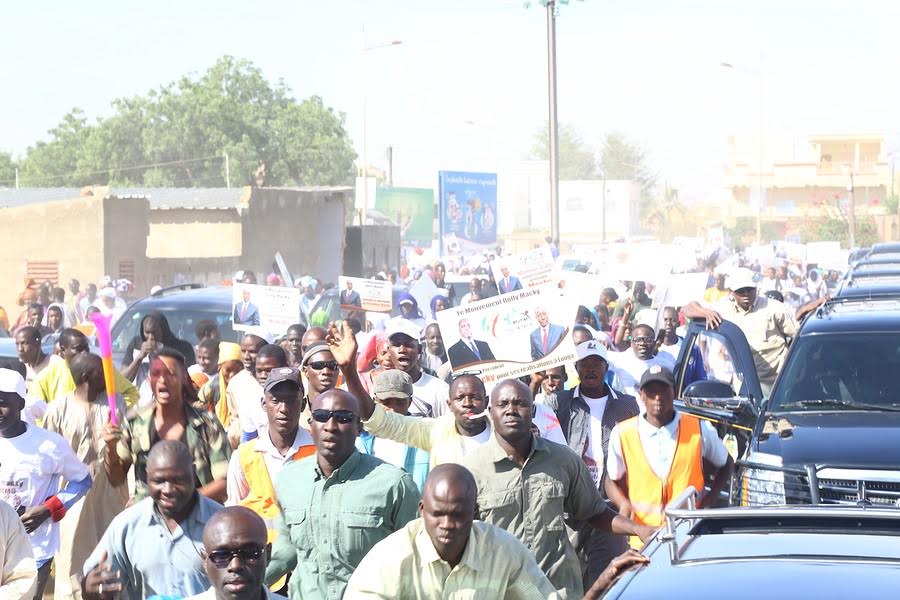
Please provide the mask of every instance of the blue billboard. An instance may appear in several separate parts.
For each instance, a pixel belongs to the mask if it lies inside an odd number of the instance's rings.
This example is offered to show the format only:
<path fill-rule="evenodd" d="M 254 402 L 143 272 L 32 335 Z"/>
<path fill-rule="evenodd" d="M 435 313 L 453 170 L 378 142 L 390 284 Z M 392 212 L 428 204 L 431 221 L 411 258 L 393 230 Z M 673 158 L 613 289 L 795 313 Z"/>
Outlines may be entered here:
<path fill-rule="evenodd" d="M 479 252 L 488 247 L 495 246 L 497 241 L 497 173 L 484 173 L 441 171 L 439 175 L 439 208 L 440 238 L 442 254 L 470 254 Z"/>

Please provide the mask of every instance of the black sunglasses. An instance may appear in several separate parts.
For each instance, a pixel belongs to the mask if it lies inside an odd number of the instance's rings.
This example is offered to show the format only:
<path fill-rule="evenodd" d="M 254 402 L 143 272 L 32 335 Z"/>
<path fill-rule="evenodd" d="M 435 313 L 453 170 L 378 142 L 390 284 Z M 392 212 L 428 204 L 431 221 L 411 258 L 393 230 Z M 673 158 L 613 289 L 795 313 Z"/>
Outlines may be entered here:
<path fill-rule="evenodd" d="M 233 550 L 219 550 L 208 553 L 207 557 L 217 569 L 226 569 L 233 559 L 237 556 L 243 563 L 255 563 L 262 559 L 265 552 L 265 548 L 251 547 L 246 547 Z"/>
<path fill-rule="evenodd" d="M 320 423 L 326 423 L 333 418 L 340 424 L 345 424 L 353 422 L 358 416 L 351 411 L 347 410 L 335 410 L 318 409 L 311 411 L 312 419 Z"/>
<path fill-rule="evenodd" d="M 331 361 L 312 361 L 308 363 L 308 366 L 314 370 L 319 371 L 323 370 L 327 368 L 331 370 L 338 370 L 338 363 L 333 360 Z"/>

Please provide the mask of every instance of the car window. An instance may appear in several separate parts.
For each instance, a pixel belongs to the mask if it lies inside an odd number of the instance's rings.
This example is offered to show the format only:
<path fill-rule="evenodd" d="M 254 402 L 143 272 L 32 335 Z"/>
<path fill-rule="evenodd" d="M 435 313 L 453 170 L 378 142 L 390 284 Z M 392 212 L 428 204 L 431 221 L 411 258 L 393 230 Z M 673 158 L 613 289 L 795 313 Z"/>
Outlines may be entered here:
<path fill-rule="evenodd" d="M 202 320 L 212 320 L 216 322 L 220 333 L 220 340 L 225 341 L 238 341 L 238 334 L 232 329 L 231 314 L 209 310 L 188 310 L 180 309 L 176 311 L 163 311 L 175 336 L 194 345 L 198 342 L 194 331 L 198 322 Z M 138 334 L 141 321 L 148 312 L 154 312 L 150 310 L 133 310 L 123 315 L 124 326 L 113 341 L 113 352 L 123 353 L 131 340 Z"/>
<path fill-rule="evenodd" d="M 837 403 L 900 406 L 900 399 L 894 381 L 900 366 L 900 333 L 859 333 L 851 334 L 812 336 L 802 337 L 796 340 L 792 353 L 770 402 L 769 411 L 776 411 L 784 407 L 790 410 L 821 410 L 825 401 Z"/>
<path fill-rule="evenodd" d="M 741 389 L 743 383 L 740 374 L 736 372 L 734 360 L 722 335 L 713 331 L 702 331 L 694 339 L 694 345 L 689 356 L 702 361 L 703 370 L 708 380 L 714 380 L 729 384 L 736 393 Z"/>

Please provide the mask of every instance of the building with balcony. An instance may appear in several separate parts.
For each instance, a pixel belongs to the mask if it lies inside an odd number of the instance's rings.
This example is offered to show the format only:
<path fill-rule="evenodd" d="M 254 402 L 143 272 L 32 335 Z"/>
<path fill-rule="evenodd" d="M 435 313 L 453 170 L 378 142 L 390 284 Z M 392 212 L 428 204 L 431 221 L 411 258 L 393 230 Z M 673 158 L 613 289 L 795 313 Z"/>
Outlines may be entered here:
<path fill-rule="evenodd" d="M 884 135 L 875 134 L 836 134 L 832 135 L 788 136 L 770 136 L 763 138 L 748 136 L 731 136 L 728 141 L 729 153 L 724 166 L 725 184 L 730 201 L 727 210 L 731 218 L 760 216 L 763 221 L 790 234 L 793 222 L 801 219 L 849 213 L 852 198 L 855 204 L 857 216 L 884 216 L 884 200 L 894 192 L 892 167 L 888 162 Z"/>

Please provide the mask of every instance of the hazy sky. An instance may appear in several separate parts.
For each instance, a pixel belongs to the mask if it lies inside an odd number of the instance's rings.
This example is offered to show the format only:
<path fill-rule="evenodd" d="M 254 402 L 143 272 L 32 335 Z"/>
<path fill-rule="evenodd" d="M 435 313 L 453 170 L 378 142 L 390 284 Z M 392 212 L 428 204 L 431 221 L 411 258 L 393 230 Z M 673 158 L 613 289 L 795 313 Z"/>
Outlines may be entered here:
<path fill-rule="evenodd" d="M 109 114 L 113 98 L 143 93 L 188 72 L 202 72 L 224 53 L 250 59 L 271 79 L 283 78 L 299 97 L 319 94 L 328 105 L 346 113 L 348 130 L 361 154 L 361 54 L 364 24 L 369 45 L 399 39 L 402 45 L 369 52 L 368 93 L 368 162 L 383 168 L 385 147 L 393 145 L 395 184 L 435 187 L 438 169 L 492 171 L 527 154 L 534 132 L 547 119 L 546 34 L 545 12 L 536 0 L 526 9 L 522 0 L 310 0 L 245 2 L 193 0 L 141 2 L 87 0 L 72 2 L 34 0 L 6 4 L 0 48 L 3 91 L 0 95 L 0 148 L 20 155 L 75 106 L 93 117 Z M 761 81 L 766 133 L 880 132 L 893 136 L 900 130 L 897 27 L 900 22 L 900 1 L 756 0 L 572 0 L 558 18 L 559 119 L 575 124 L 588 142 L 597 146 L 604 132 L 617 129 L 646 146 L 655 169 L 687 199 L 719 195 L 727 134 L 758 131 Z M 719 67 L 721 60 L 741 67 L 734 71 Z"/>

